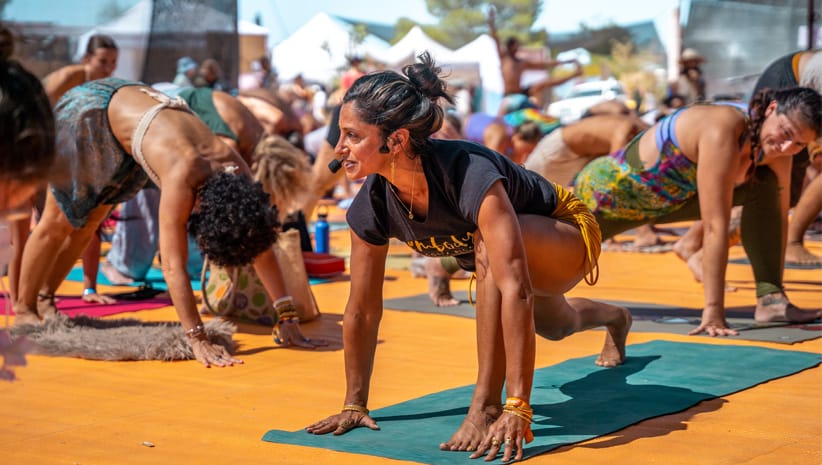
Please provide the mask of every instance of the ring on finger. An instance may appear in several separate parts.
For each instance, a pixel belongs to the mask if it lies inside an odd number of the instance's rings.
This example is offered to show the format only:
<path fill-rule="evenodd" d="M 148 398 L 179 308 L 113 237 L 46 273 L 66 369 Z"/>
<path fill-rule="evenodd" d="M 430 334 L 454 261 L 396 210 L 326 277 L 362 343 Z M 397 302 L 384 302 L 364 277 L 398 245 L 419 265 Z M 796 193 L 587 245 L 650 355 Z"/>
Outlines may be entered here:
<path fill-rule="evenodd" d="M 501 445 L 501 441 L 498 438 L 494 437 L 491 441 L 491 445 L 494 447 L 498 447 Z"/>
<path fill-rule="evenodd" d="M 506 437 L 504 442 L 506 446 L 509 446 L 513 444 L 513 439 L 510 437 Z"/>

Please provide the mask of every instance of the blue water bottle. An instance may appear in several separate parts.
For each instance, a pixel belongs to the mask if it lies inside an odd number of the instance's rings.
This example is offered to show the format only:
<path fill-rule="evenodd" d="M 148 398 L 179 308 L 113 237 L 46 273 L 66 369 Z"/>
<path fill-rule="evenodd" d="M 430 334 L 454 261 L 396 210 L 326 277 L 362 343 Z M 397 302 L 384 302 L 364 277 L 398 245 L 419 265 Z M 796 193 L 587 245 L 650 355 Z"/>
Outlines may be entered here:
<path fill-rule="evenodd" d="M 315 224 L 315 251 L 318 253 L 329 253 L 329 249 L 330 229 L 327 220 L 327 211 L 318 211 L 318 218 Z"/>

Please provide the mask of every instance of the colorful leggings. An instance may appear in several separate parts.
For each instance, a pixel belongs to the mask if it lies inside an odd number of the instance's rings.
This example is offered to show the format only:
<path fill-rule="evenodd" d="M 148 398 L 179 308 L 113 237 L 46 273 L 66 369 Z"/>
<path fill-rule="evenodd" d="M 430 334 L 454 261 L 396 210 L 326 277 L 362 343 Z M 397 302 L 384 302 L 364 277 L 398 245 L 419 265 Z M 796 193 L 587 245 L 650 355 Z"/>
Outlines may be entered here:
<path fill-rule="evenodd" d="M 753 180 L 736 188 L 733 193 L 733 205 L 744 205 L 741 221 L 741 236 L 743 246 L 752 266 L 756 283 L 756 295 L 759 297 L 783 290 L 783 284 L 782 223 L 781 219 L 783 214 L 779 202 L 779 189 L 776 175 L 769 167 L 757 167 Z M 687 200 L 676 211 L 650 220 L 657 224 L 700 219 L 698 193 L 694 198 Z M 605 219 L 596 214 L 602 233 L 602 239 L 608 239 L 620 233 L 649 222 L 649 220 L 631 220 Z"/>

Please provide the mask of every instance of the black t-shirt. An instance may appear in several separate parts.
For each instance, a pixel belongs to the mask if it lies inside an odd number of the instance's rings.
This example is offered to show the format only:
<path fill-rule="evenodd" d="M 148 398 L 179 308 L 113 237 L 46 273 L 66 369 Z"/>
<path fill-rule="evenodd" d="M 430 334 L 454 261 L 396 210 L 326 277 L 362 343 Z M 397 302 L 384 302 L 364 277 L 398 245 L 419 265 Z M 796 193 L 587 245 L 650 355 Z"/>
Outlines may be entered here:
<path fill-rule="evenodd" d="M 392 192 L 386 179 L 378 175 L 368 176 L 347 213 L 347 221 L 352 230 L 363 240 L 374 245 L 385 245 L 390 238 L 397 238 L 423 255 L 431 257 L 454 256 L 463 269 L 474 271 L 474 233 L 477 229 L 478 211 L 486 193 L 495 181 L 501 180 L 515 211 L 519 214 L 551 215 L 556 208 L 556 191 L 551 183 L 538 174 L 515 164 L 509 159 L 481 145 L 465 141 L 431 140 L 433 151 L 423 156 L 421 165 L 428 183 L 429 201 L 427 218 L 409 220 L 406 211 Z"/>

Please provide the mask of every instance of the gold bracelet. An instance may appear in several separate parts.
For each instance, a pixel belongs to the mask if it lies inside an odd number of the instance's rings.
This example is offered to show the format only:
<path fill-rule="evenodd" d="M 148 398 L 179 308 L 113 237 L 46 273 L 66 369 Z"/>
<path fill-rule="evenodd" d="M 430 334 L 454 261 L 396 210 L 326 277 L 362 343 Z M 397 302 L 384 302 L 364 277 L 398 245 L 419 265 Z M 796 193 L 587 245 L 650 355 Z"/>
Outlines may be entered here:
<path fill-rule="evenodd" d="M 527 401 L 516 397 L 508 397 L 503 407 L 503 411 L 521 418 L 524 419 L 530 423 L 533 417 L 533 410 L 530 406 Z"/>
<path fill-rule="evenodd" d="M 505 413 L 513 415 L 518 417 L 530 423 L 532 422 L 532 417 L 529 416 L 519 411 L 513 409 L 505 408 L 504 407 L 503 412 L 504 413 Z"/>
<path fill-rule="evenodd" d="M 366 407 L 354 404 L 345 404 L 342 409 L 342 412 L 348 411 L 352 411 L 364 414 L 364 415 L 368 415 L 370 410 L 366 408 Z"/>
<path fill-rule="evenodd" d="M 528 424 L 524 433 L 525 437 L 524 438 L 526 443 L 530 443 L 534 438 L 533 432 L 531 428 L 531 424 L 533 420 L 533 410 L 527 401 L 516 397 L 508 397 L 503 408 L 503 413 L 507 413 L 513 415 L 526 421 Z"/>

